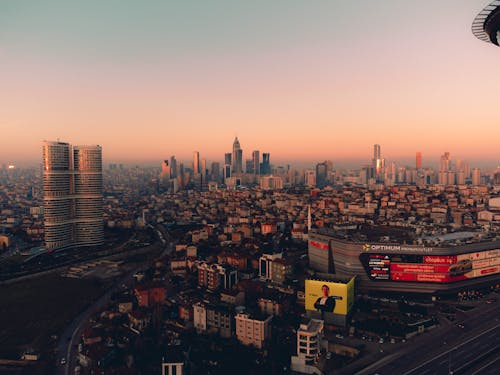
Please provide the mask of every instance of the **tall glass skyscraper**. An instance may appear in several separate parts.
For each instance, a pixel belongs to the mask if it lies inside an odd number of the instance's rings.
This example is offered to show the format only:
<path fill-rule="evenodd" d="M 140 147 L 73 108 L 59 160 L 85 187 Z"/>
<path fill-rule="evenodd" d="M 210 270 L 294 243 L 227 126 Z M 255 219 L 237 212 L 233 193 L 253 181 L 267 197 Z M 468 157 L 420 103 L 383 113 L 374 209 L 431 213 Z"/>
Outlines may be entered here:
<path fill-rule="evenodd" d="M 78 146 L 72 147 L 69 143 L 45 141 L 43 147 L 43 173 L 45 244 L 48 250 L 57 250 L 72 247 L 99 245 L 104 242 L 103 221 L 102 178 L 102 150 L 100 146 Z"/>
<path fill-rule="evenodd" d="M 238 138 L 236 137 L 233 143 L 233 147 L 232 160 L 233 161 L 232 168 L 232 173 L 234 173 L 238 174 L 243 172 L 243 159 L 242 152 Z"/>

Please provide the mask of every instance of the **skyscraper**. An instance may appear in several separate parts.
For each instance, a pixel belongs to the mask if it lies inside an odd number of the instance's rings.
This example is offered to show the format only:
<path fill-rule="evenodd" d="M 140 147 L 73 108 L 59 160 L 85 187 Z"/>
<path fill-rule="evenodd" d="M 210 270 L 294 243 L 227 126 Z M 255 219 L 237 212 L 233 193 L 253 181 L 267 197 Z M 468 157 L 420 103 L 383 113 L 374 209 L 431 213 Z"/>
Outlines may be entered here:
<path fill-rule="evenodd" d="M 72 147 L 68 143 L 45 141 L 43 147 L 43 174 L 45 243 L 48 250 L 56 250 L 71 247 L 97 245 L 104 243 L 103 222 L 102 179 L 102 150 L 100 146 L 78 146 Z"/>
<path fill-rule="evenodd" d="M 104 243 L 103 220 L 102 170 L 102 150 L 100 146 L 73 146 L 74 166 L 75 217 L 74 221 L 75 229 L 75 246 L 83 246 L 98 245 Z"/>
<path fill-rule="evenodd" d="M 257 175 L 261 174 L 260 173 L 260 152 L 257 150 L 256 150 L 252 152 L 253 169 L 253 173 Z"/>
<path fill-rule="evenodd" d="M 328 166 L 326 161 L 322 163 L 318 163 L 316 166 L 316 185 L 319 187 L 324 187 L 327 181 L 327 178 Z"/>
<path fill-rule="evenodd" d="M 379 160 L 381 157 L 380 145 L 378 144 L 374 144 L 374 160 Z"/>
<path fill-rule="evenodd" d="M 381 149 L 379 144 L 374 144 L 374 153 L 372 163 L 372 165 L 375 171 L 375 178 L 379 181 L 381 178 L 382 170 L 384 167 L 384 161 L 381 157 Z"/>
<path fill-rule="evenodd" d="M 242 173 L 243 171 L 242 151 L 240 145 L 239 141 L 237 137 L 236 136 L 233 143 L 232 162 L 233 160 L 232 169 L 232 173 Z"/>
<path fill-rule="evenodd" d="M 201 162 L 201 168 L 202 182 L 205 183 L 206 181 L 207 166 L 206 159 L 202 159 Z"/>
<path fill-rule="evenodd" d="M 193 154 L 193 173 L 196 175 L 200 173 L 200 164 L 199 153 L 198 151 L 194 151 Z"/>
<path fill-rule="evenodd" d="M 416 155 L 416 169 L 421 169 L 422 167 L 422 154 L 421 152 L 417 152 Z"/>
<path fill-rule="evenodd" d="M 478 168 L 474 168 L 472 171 L 472 184 L 473 186 L 477 186 L 481 184 L 481 170 Z"/>
<path fill-rule="evenodd" d="M 220 182 L 220 164 L 217 162 L 212 162 L 211 167 L 211 180 L 213 181 Z"/>
<path fill-rule="evenodd" d="M 175 156 L 171 156 L 170 161 L 170 174 L 171 178 L 176 178 L 177 176 L 177 162 Z"/>
<path fill-rule="evenodd" d="M 269 174 L 271 173 L 270 158 L 270 153 L 263 153 L 262 156 L 263 156 L 263 160 L 261 165 L 260 168 L 260 172 L 262 175 Z"/>
<path fill-rule="evenodd" d="M 246 159 L 245 166 L 245 172 L 248 174 L 254 174 L 254 166 L 253 159 Z"/>

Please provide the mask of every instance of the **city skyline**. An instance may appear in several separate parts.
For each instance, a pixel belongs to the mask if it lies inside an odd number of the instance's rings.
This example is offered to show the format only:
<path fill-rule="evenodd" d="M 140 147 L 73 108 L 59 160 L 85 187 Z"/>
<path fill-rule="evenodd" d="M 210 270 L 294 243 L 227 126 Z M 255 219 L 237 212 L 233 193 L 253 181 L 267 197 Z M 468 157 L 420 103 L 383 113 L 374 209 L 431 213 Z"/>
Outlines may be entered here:
<path fill-rule="evenodd" d="M 126 3 L 119 7 L 112 2 L 95 8 L 95 3 L 71 4 L 55 1 L 44 4 L 11 2 L 2 5 L 6 18 L 0 27 L 2 42 L 0 47 L 2 88 L 0 98 L 2 104 L 0 164 L 39 164 L 38 148 L 43 139 L 64 139 L 82 143 L 98 142 L 105 150 L 104 161 L 144 164 L 162 160 L 168 155 L 176 155 L 179 160 L 191 160 L 193 150 L 199 150 L 207 160 L 221 160 L 230 139 L 239 138 L 248 158 L 252 150 L 264 150 L 272 154 L 275 163 L 330 160 L 342 162 L 369 160 L 369 149 L 375 143 L 383 145 L 386 160 L 413 159 L 416 151 L 422 152 L 424 163 L 438 158 L 446 150 L 475 164 L 498 165 L 495 140 L 500 137 L 495 100 L 499 77 L 493 76 L 499 47 L 479 43 L 470 30 L 470 22 L 488 1 L 429 1 L 403 5 L 398 1 L 345 3 L 337 1 L 301 4 L 259 2 L 249 5 L 214 2 L 210 4 L 152 4 L 147 7 Z"/>
<path fill-rule="evenodd" d="M 65 375 L 72 374 L 353 374 L 498 373 L 500 334 L 500 161 L 497 93 L 500 34 L 500 0 L 343 1 L 225 0 L 176 2 L 120 0 L 69 2 L 65 0 L 0 0 L 0 321 L 0 373 Z"/>

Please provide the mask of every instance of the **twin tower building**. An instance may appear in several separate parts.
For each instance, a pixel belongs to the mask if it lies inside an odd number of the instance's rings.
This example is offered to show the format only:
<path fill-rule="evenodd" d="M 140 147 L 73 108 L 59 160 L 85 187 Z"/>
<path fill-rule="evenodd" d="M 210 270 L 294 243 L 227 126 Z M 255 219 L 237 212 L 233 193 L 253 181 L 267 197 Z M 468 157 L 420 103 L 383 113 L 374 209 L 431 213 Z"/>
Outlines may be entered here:
<path fill-rule="evenodd" d="M 43 176 L 45 247 L 50 251 L 83 246 L 97 246 L 104 243 L 103 218 L 102 146 L 73 146 L 67 143 L 44 141 L 43 146 Z"/>

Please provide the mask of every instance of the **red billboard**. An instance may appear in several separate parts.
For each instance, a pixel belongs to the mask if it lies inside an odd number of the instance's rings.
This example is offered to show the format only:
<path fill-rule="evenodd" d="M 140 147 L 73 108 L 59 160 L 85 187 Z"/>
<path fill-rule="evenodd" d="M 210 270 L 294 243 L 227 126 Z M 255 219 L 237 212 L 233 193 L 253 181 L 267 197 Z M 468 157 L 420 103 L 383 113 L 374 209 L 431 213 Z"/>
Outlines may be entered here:
<path fill-rule="evenodd" d="M 423 258 L 423 262 L 427 264 L 451 264 L 456 263 L 458 257 L 454 256 L 424 256 Z"/>
<path fill-rule="evenodd" d="M 312 240 L 310 240 L 310 246 L 312 246 L 316 248 L 324 250 L 328 250 L 329 248 L 329 247 L 328 243 L 324 243 Z"/>
<path fill-rule="evenodd" d="M 391 263 L 390 268 L 391 272 L 420 273 L 445 273 L 449 272 L 450 266 L 446 265 L 436 265 L 412 263 Z"/>
<path fill-rule="evenodd" d="M 407 254 L 362 254 L 360 258 L 365 266 L 369 276 L 373 280 L 386 280 L 418 282 L 446 283 L 486 276 L 500 273 L 500 249 L 496 249 L 456 255 L 446 256 L 438 256 L 426 255 L 418 256 Z"/>

